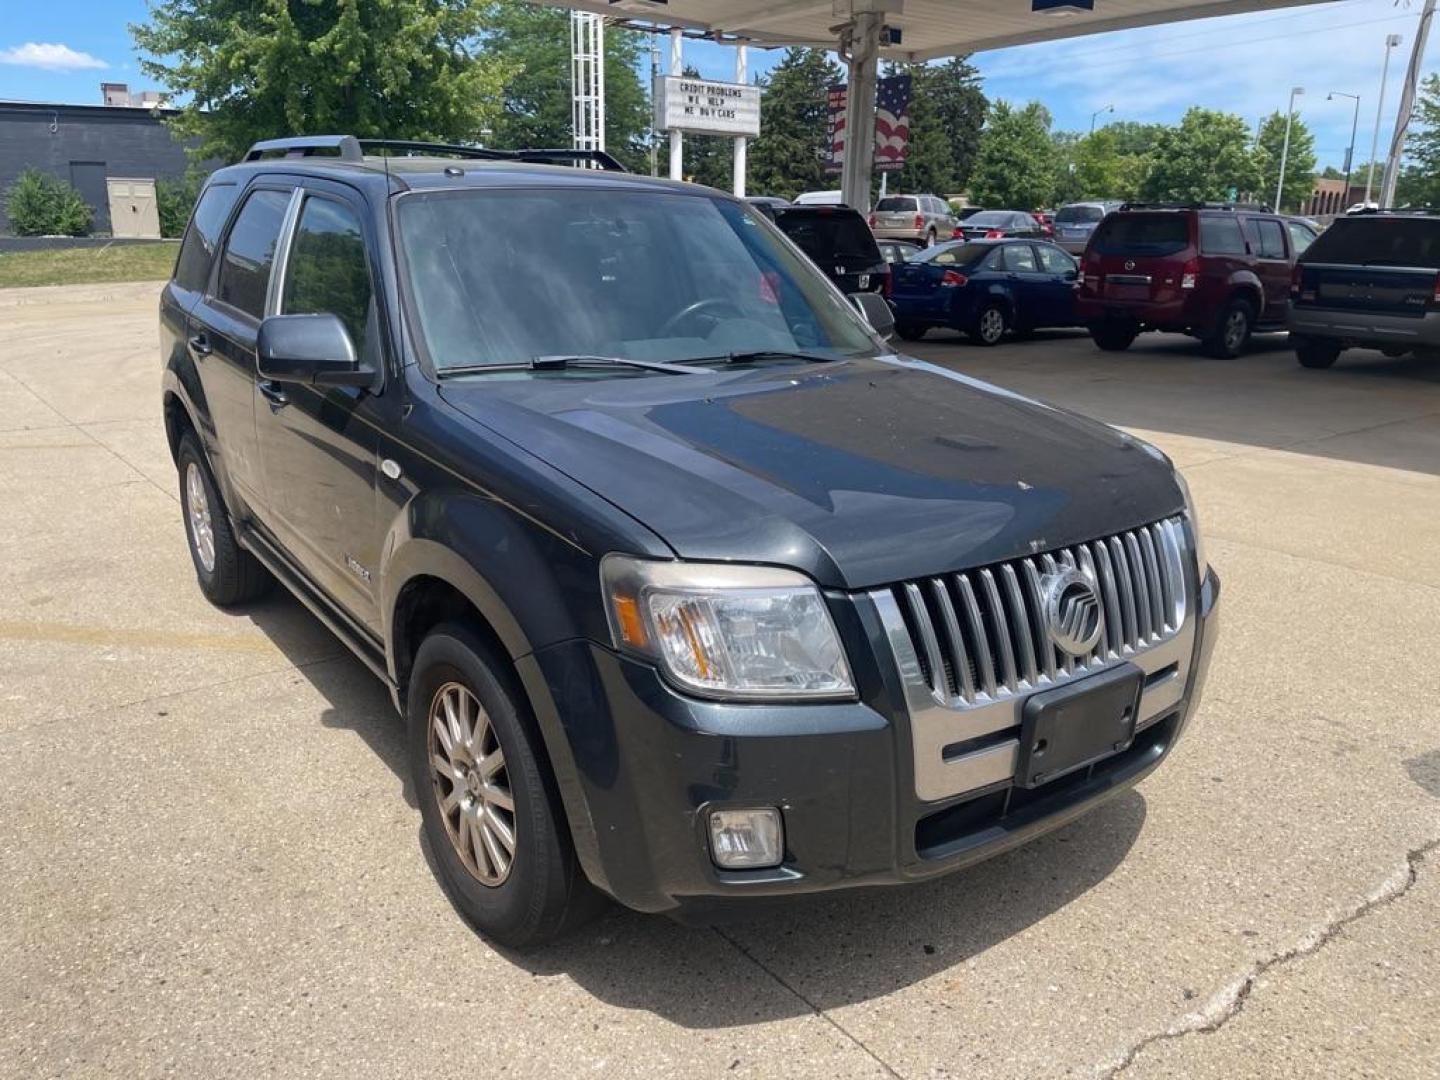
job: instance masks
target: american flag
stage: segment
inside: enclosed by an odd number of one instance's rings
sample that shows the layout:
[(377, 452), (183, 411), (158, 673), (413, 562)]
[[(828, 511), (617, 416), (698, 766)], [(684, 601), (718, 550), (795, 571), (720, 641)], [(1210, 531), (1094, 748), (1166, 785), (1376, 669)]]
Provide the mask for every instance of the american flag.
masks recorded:
[[(909, 74), (878, 80), (875, 125), (875, 168), (881, 171), (900, 170), (904, 164), (908, 147), (910, 118), (909, 110), (912, 93), (912, 79)], [(846, 122), (847, 88), (843, 83), (829, 87), (827, 98), (829, 149), (825, 171), (835, 173), (842, 170), (846, 149)]]

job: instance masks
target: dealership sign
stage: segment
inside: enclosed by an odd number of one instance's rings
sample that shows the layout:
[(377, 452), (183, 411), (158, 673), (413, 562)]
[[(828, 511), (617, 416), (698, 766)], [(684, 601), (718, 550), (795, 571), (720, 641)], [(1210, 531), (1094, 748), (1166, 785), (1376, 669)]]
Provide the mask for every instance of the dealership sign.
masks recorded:
[(656, 77), (654, 89), (655, 127), (660, 130), (741, 136), (757, 136), (760, 130), (760, 88), (754, 85), (718, 82), (681, 76)]

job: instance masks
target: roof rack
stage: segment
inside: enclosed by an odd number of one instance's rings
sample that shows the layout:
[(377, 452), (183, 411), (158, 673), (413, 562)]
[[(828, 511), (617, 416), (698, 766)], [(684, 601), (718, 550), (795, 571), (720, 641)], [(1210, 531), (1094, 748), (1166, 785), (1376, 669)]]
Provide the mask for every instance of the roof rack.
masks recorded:
[(268, 156), (299, 158), (315, 156), (332, 156), (346, 162), (359, 163), (364, 161), (367, 153), (388, 152), (393, 156), (453, 157), (478, 160), (504, 160), (537, 163), (591, 163), (607, 171), (627, 171), (619, 161), (605, 151), (558, 148), (504, 150), (467, 146), (459, 144), (410, 140), (358, 138), (350, 135), (316, 135), (263, 140), (253, 144), (242, 159), (246, 162), (258, 161)]
[(1422, 206), (1388, 207), (1384, 208), (1374, 207), (1367, 207), (1348, 213), (1342, 216), (1357, 216), (1382, 214), (1413, 215), (1440, 215), (1440, 207), (1426, 205)]
[(1268, 204), (1258, 203), (1228, 202), (1125, 202), (1120, 207), (1121, 211), (1162, 209), (1166, 210), (1213, 210), (1246, 211), (1270, 213), (1271, 209)]

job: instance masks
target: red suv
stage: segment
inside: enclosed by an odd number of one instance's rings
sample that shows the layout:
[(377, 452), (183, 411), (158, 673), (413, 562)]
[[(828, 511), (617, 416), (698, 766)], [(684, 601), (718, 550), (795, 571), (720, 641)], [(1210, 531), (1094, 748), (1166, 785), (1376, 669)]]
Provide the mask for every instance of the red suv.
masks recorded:
[(1268, 208), (1238, 204), (1127, 204), (1105, 218), (1093, 234), (1085, 250), (1075, 312), (1101, 350), (1124, 351), (1143, 329), (1184, 333), (1199, 338), (1210, 355), (1233, 358), (1243, 352), (1253, 330), (1283, 330), (1291, 275), (1297, 257), (1318, 235), (1308, 223), (1269, 212)]

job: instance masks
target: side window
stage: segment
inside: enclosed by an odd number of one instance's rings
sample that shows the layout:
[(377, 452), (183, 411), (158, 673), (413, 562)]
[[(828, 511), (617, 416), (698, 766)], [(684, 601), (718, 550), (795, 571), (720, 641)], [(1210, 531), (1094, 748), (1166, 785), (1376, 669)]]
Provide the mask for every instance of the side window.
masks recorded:
[(239, 192), (236, 185), (228, 183), (209, 184), (201, 196), (185, 234), (175, 268), (174, 279), (177, 285), (188, 290), (204, 290), (220, 233)]
[(362, 228), (354, 212), (342, 203), (322, 197), (306, 196), (290, 248), (280, 310), (287, 314), (335, 314), (345, 325), (360, 356), (367, 356), (367, 344), (373, 344), (372, 321), (375, 316), (374, 298)]
[(953, 265), (956, 261), (955, 252), (952, 250), (947, 250), (935, 255), (931, 262), (936, 265)]
[(1306, 226), (1298, 222), (1290, 221), (1285, 224), (1289, 233), (1292, 247), (1297, 256), (1304, 253), (1310, 245), (1316, 238), (1316, 233)]
[(1038, 272), (1034, 251), (1028, 244), (1014, 244), (1004, 247), (1005, 269), (1012, 272), (1034, 273)]
[(1287, 255), (1282, 227), (1279, 221), (1272, 219), (1251, 219), (1257, 239), (1255, 254), (1261, 259), (1286, 259)]
[(287, 192), (261, 189), (253, 192), (247, 199), (230, 231), (222, 259), (216, 295), (218, 299), (258, 319), (263, 318), (269, 280), (281, 227), (290, 196)]
[(1246, 254), (1246, 248), (1239, 221), (1233, 217), (1209, 216), (1201, 215), (1200, 222), (1201, 249), (1203, 254)]
[(1076, 263), (1068, 254), (1058, 248), (1047, 246), (1040, 246), (1038, 250), (1042, 266), (1047, 273), (1061, 275), (1076, 270)]

